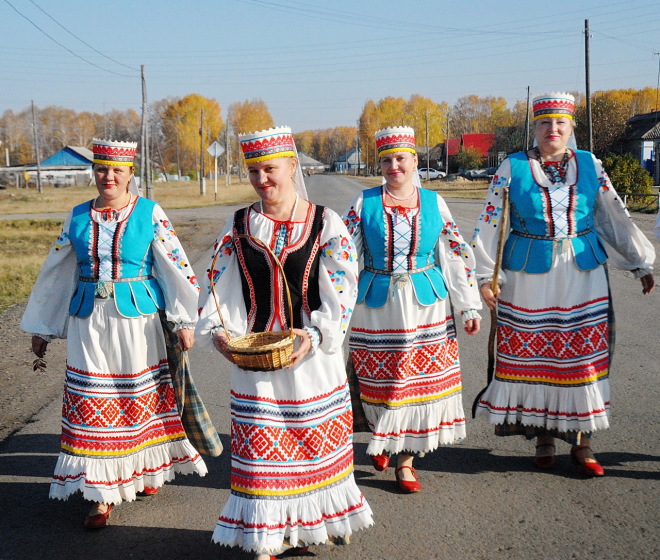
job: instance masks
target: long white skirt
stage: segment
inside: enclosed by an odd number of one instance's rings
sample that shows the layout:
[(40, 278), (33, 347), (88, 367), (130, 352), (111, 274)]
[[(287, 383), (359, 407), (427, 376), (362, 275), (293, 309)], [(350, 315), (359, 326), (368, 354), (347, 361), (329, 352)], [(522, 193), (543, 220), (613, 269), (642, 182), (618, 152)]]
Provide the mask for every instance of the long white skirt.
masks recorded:
[(551, 271), (542, 275), (506, 271), (507, 282), (503, 287), (498, 312), (497, 355), (494, 379), (480, 400), (478, 414), (487, 416), (492, 424), (518, 425), (524, 433), (526, 427), (536, 427), (559, 432), (590, 432), (607, 428), (610, 403), (609, 375), (610, 339), (608, 282), (605, 269), (601, 266), (587, 272), (576, 268), (571, 251), (556, 253)]
[(353, 458), (352, 409), (342, 353), (326, 354), (319, 348), (313, 356), (307, 356), (297, 368), (268, 372), (243, 371), (234, 366), (232, 373), (231, 402), (231, 494), (217, 521), (213, 537), (213, 542), (261, 553), (276, 553), (287, 547), (326, 543), (337, 538), (347, 541), (352, 533), (373, 524), (371, 509), (356, 484), (353, 475)]
[(65, 499), (74, 492), (81, 491), (85, 499), (95, 502), (118, 504), (123, 500), (132, 501), (144, 487), (159, 487), (174, 478), (176, 472), (206, 474), (207, 470), (203, 460), (187, 439), (179, 415), (167, 362), (164, 338), (158, 314), (129, 319), (119, 316), (113, 299), (96, 299), (93, 314), (83, 319), (70, 316), (67, 337), (67, 368), (62, 413), (61, 451), (50, 488), (50, 498)]
[(452, 444), (465, 438), (465, 416), (462, 403), (462, 383), (455, 327), (448, 300), (440, 300), (430, 306), (422, 306), (416, 300), (412, 283), (408, 282), (405, 286), (395, 289), (385, 305), (380, 308), (369, 308), (364, 304), (357, 305), (352, 319), (349, 343), (354, 367), (359, 380), (361, 398), (366, 417), (372, 429), (372, 435), (367, 451), (369, 455), (406, 452), (420, 454), (434, 450), (441, 444)]

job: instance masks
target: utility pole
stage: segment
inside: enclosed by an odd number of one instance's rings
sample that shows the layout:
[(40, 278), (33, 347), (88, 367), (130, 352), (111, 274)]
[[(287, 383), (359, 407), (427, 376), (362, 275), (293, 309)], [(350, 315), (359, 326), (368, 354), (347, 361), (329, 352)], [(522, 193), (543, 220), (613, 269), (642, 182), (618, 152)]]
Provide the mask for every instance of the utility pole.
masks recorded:
[(229, 126), (227, 123), (225, 134), (225, 144), (226, 152), (225, 150), (226, 160), (226, 186), (229, 186), (231, 184), (230, 171), (230, 158), (229, 151), (230, 153), (229, 132)]
[(141, 156), (140, 161), (140, 190), (146, 193), (146, 198), (153, 199), (151, 183), (149, 148), (148, 119), (146, 79), (144, 65), (141, 65), (142, 104), (141, 127), (140, 152)]
[(206, 193), (206, 187), (204, 173), (204, 109), (202, 106), (201, 110), (200, 127), (199, 131), (200, 139), (200, 158), (199, 162), (200, 172), (199, 176), (200, 180), (200, 195), (204, 196)]
[[(654, 166), (654, 184), (660, 184), (660, 143), (655, 139), (654, 144), (655, 159)], [(657, 80), (656, 93), (655, 114), (654, 119), (655, 123), (654, 126), (656, 126), (658, 122), (658, 116), (660, 113), (660, 105), (658, 101), (658, 95), (660, 91), (660, 52), (655, 52), (653, 56), (658, 56), (658, 76)]]
[(588, 151), (593, 152), (593, 135), (592, 120), (591, 105), (590, 82), (590, 59), (589, 40), (590, 36), (589, 27), (589, 20), (585, 19), (585, 67), (586, 89), (586, 109), (587, 121), (588, 143)]
[(658, 56), (658, 74), (656, 90), (655, 114), (655, 122), (657, 125), (658, 118), (658, 114), (660, 111), (659, 97), (660, 87), (660, 52), (654, 52), (654, 56)]
[(428, 110), (425, 113), (425, 131), (426, 153), (427, 158), (426, 167), (427, 168), (426, 175), (426, 179), (428, 182), (429, 178), (430, 156), (429, 151), (429, 147), (428, 124)]
[(525, 128), (525, 132), (524, 149), (526, 152), (529, 148), (529, 126), (530, 104), (530, 86), (527, 86), (527, 102), (526, 107)]
[(41, 160), (40, 151), (39, 136), (36, 124), (34, 103), (32, 99), (31, 105), (32, 113), (33, 128), (33, 132), (35, 144), (35, 148), (37, 164), (37, 188), (39, 194), (43, 192), (41, 181), (41, 169), (40, 158)]
[(447, 112), (446, 119), (446, 126), (445, 149), (445, 172), (448, 177), (449, 174), (448, 162), (449, 152), (449, 112)]

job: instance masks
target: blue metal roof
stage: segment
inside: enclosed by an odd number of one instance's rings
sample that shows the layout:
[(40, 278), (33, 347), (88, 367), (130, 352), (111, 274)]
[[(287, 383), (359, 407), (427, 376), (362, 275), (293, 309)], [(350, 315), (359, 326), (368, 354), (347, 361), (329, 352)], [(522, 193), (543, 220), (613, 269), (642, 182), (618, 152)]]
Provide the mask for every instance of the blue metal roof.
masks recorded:
[(91, 157), (91, 151), (75, 147), (67, 146), (50, 157), (42, 161), (40, 165), (49, 166), (61, 166), (72, 165), (76, 166), (85, 165), (91, 165), (92, 159), (86, 156), (85, 151), (89, 152)]

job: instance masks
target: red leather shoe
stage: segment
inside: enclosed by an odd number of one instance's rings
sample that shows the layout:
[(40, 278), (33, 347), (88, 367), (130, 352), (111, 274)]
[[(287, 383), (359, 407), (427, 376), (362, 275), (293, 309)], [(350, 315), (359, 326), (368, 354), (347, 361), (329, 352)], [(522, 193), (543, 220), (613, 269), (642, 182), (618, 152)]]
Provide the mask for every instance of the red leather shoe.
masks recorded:
[(92, 515), (87, 515), (84, 521), (84, 527), (87, 529), (98, 529), (106, 527), (108, 519), (113, 508), (113, 504), (107, 504), (108, 508), (105, 512)]
[(158, 494), (159, 488), (155, 487), (144, 487), (142, 491), (141, 491), (137, 493), (145, 495), (149, 496)]
[[(421, 485), (419, 481), (414, 468), (409, 466), (403, 466), (395, 469), (395, 474), (396, 480), (400, 489), (405, 493), (413, 493), (421, 491)], [(398, 473), (404, 469), (409, 469), (415, 479), (414, 481), (403, 480)]]
[(390, 461), (390, 457), (384, 454), (376, 455), (371, 457), (373, 468), (377, 471), (381, 472), (386, 470), (388, 468)]
[(582, 446), (573, 446), (570, 451), (570, 455), (573, 463), (580, 466), (582, 473), (588, 476), (604, 476), (605, 473), (603, 468), (595, 458), (585, 457), (582, 458), (578, 457), (578, 452), (584, 449), (591, 451), (590, 446), (584, 445)]
[[(534, 463), (537, 468), (544, 470), (550, 469), (554, 468), (555, 464), (555, 444), (540, 444), (536, 446), (537, 454), (534, 458)], [(552, 454), (548, 455), (539, 455), (539, 450), (543, 448), (552, 448)]]

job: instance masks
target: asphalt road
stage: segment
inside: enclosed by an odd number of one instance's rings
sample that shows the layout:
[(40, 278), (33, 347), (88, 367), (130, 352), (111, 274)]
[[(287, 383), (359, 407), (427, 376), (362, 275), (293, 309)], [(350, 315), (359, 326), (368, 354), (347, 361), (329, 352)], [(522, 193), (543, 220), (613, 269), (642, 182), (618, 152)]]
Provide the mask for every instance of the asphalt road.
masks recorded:
[[(375, 526), (353, 536), (350, 546), (339, 548), (313, 547), (310, 557), (351, 560), (417, 558), (456, 559), (647, 559), (660, 557), (658, 501), (660, 470), (658, 448), (659, 357), (659, 291), (642, 298), (640, 284), (629, 273), (613, 270), (611, 275), (617, 321), (617, 346), (611, 374), (613, 402), (612, 428), (595, 436), (594, 448), (607, 473), (603, 479), (588, 479), (579, 474), (568, 458), (568, 446), (559, 445), (557, 469), (541, 473), (532, 466), (533, 445), (521, 438), (496, 438), (485, 421), (468, 420), (466, 441), (459, 445), (442, 448), (415, 462), (424, 489), (417, 495), (401, 495), (396, 489), (392, 468), (383, 473), (374, 472), (365, 454), (367, 434), (355, 434), (355, 476), (374, 512)], [(60, 397), (54, 399), (12, 436), (0, 444), (0, 560), (137, 558), (146, 560), (168, 558), (248, 560), (252, 556), (210, 543), (214, 522), (229, 493), (229, 369), (220, 356), (193, 349), (190, 353), (194, 377), (224, 442), (225, 452), (218, 458), (207, 459), (209, 473), (206, 477), (182, 476), (164, 487), (158, 495), (123, 504), (114, 510), (108, 529), (87, 533), (80, 524), (89, 506), (76, 494), (65, 503), (48, 499), (48, 487), (58, 451)], [(459, 333), (466, 414), (485, 379), (488, 321), (486, 312), (481, 334), (470, 338)], [(341, 212), (360, 187), (348, 178), (315, 175), (307, 181), (311, 199)], [(198, 242), (212, 243), (220, 227), (235, 208), (167, 212), (175, 224), (185, 220), (207, 224), (196, 233)], [(469, 237), (482, 203), (450, 199), (449, 205), (464, 235)], [(651, 239), (654, 216), (634, 215), (636, 221)], [(208, 252), (203, 252), (193, 268), (201, 275), (208, 264)], [(208, 228), (208, 221), (216, 221), (217, 227)]]

